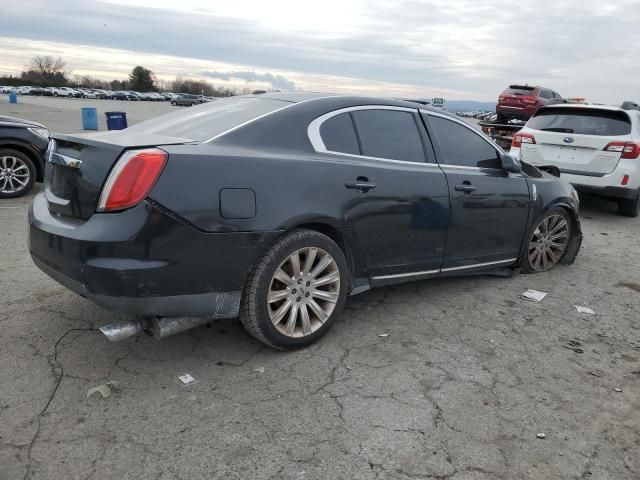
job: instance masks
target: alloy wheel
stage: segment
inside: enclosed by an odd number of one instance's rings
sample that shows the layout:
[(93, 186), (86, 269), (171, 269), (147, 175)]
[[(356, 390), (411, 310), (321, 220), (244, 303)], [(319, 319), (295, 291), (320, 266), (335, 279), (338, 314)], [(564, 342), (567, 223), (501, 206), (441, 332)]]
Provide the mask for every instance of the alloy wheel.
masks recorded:
[(339, 298), (340, 286), (340, 272), (334, 258), (325, 250), (315, 247), (306, 247), (297, 250), (287, 257), (275, 271), (269, 286), (267, 297), (267, 308), (271, 322), (280, 333), (286, 336), (297, 338), (312, 334), (324, 324), (332, 313)]
[(570, 228), (566, 219), (562, 215), (555, 214), (544, 218), (533, 233), (528, 246), (528, 257), (529, 263), (533, 271), (539, 272), (548, 270), (558, 263), (566, 251), (570, 236)]
[(23, 189), (29, 184), (30, 176), (30, 172), (28, 167), (24, 161), (14, 156), (2, 156), (0, 159), (0, 192), (8, 194), (18, 192)]

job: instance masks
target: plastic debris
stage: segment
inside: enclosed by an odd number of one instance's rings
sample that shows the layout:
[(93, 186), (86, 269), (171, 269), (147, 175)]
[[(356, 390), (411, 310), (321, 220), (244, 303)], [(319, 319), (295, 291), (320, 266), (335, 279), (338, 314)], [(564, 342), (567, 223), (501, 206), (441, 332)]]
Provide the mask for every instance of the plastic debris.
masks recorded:
[(613, 389), (614, 391), (620, 393), (624, 391), (621, 388), (617, 387)]
[(536, 436), (538, 439), (544, 439), (546, 438), (546, 434), (544, 433), (540, 433), (536, 434)]
[(190, 386), (195, 384), (199, 382), (198, 381), (194, 376), (189, 373), (185, 373), (177, 377), (179, 381), (182, 386)]
[(109, 381), (104, 384), (92, 388), (87, 391), (87, 399), (96, 393), (99, 393), (103, 398), (107, 398), (117, 387), (118, 383), (114, 381)]
[(576, 305), (575, 307), (578, 312), (581, 313), (592, 315), (596, 313), (591, 309), (587, 307), (581, 306)]
[(387, 337), (391, 334), (385, 333), (377, 335), (380, 337)]
[(528, 289), (520, 295), (520, 297), (531, 301), (538, 302), (542, 301), (548, 294), (547, 292), (544, 292), (531, 289)]
[(256, 368), (251, 372), (255, 373), (259, 373), (261, 374), (265, 372), (265, 368), (261, 366)]

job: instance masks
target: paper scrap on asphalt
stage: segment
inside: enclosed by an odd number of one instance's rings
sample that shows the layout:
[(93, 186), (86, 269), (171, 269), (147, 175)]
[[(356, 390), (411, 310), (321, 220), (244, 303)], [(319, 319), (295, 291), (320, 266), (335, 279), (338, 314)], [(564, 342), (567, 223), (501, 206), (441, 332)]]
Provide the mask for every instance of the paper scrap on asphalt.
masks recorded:
[(576, 305), (575, 306), (576, 310), (580, 313), (588, 314), (592, 315), (596, 313), (591, 309), (587, 307)]
[(380, 334), (377, 336), (382, 337), (387, 337), (390, 335), (387, 333), (383, 333), (385, 334)]
[(265, 368), (261, 366), (262, 367), (258, 367), (253, 370), (253, 373), (259, 373), (261, 374), (265, 372)]
[(522, 298), (536, 302), (540, 302), (541, 301), (546, 297), (548, 293), (531, 289), (528, 289), (520, 295)]
[(179, 381), (182, 386), (189, 386), (198, 383), (198, 380), (189, 373), (185, 373), (185, 374), (180, 375), (177, 377)]
[(87, 399), (96, 393), (99, 393), (103, 398), (107, 398), (117, 386), (117, 382), (113, 381), (109, 381), (104, 384), (92, 388), (87, 391)]

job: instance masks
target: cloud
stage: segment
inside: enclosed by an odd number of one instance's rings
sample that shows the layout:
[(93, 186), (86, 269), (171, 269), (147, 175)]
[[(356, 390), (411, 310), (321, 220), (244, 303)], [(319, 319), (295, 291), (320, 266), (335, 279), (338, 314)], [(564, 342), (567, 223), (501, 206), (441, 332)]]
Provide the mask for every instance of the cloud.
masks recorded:
[(280, 75), (274, 75), (270, 73), (259, 74), (253, 71), (233, 71), (229, 72), (207, 71), (203, 71), (200, 75), (207, 77), (228, 81), (231, 79), (240, 79), (246, 81), (247, 83), (256, 82), (265, 82), (271, 84), (274, 88), (289, 91), (295, 90), (295, 83)]
[[(285, 8), (285, 0), (271, 0), (268, 7), (252, 9), (248, 0), (225, 3), (223, 7), (198, 0), (180, 0), (179, 5), (169, 0), (126, 0), (126, 7), (92, 0), (3, 0), (0, 28), (1, 36), (27, 42), (55, 42), (66, 45), (71, 54), (64, 59), (75, 69), (74, 58), (107, 48), (124, 52), (117, 68), (125, 71), (148, 58), (162, 56), (184, 66), (184, 75), (200, 72), (268, 72), (294, 83), (298, 89), (312, 85), (327, 85), (328, 89), (364, 89), (376, 85), (389, 91), (412, 90), (424, 97), (436, 91), (452, 92), (455, 97), (491, 100), (509, 83), (524, 82), (549, 86), (566, 96), (585, 96), (594, 101), (614, 102), (637, 97), (637, 60), (628, 53), (640, 48), (640, 11), (635, 0), (618, 0), (604, 4), (599, 0), (541, 0), (521, 3), (515, 8), (504, 8), (504, 3), (496, 0), (349, 0), (349, 10), (340, 9), (336, 1), (312, 7), (298, 1), (292, 8)], [(96, 53), (93, 57), (94, 70), (116, 68)], [(4, 41), (0, 45), (0, 67), (13, 53)], [(166, 67), (175, 76), (175, 68)]]

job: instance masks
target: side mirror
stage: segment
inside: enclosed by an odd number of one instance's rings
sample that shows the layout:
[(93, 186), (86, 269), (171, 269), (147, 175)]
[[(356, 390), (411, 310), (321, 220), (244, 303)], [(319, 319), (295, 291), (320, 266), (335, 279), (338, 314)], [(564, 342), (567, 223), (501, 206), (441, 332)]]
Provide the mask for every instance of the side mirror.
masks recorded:
[(502, 169), (508, 172), (517, 173), (521, 173), (522, 169), (520, 162), (516, 158), (512, 156), (507, 154), (502, 154), (501, 159)]

